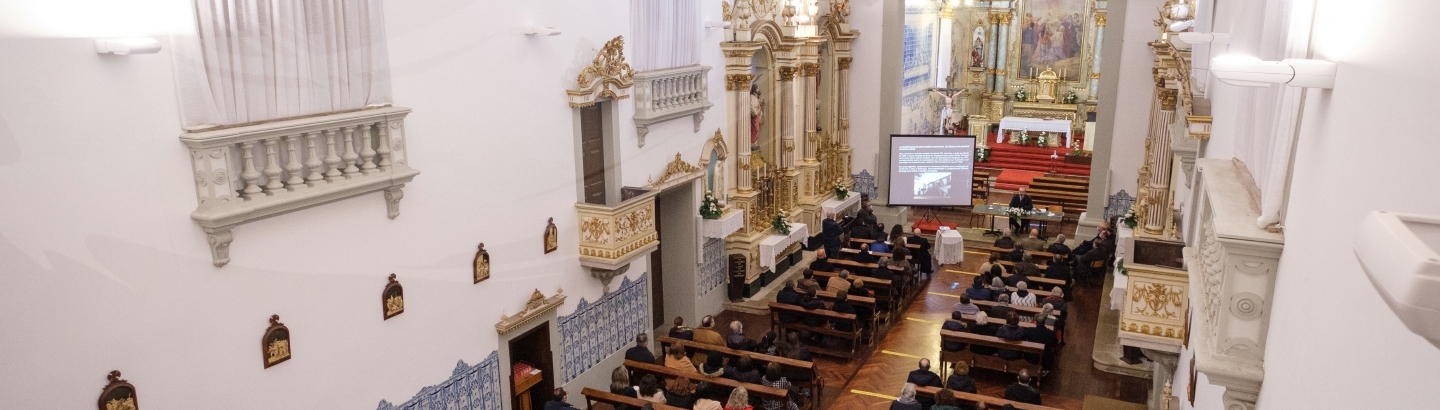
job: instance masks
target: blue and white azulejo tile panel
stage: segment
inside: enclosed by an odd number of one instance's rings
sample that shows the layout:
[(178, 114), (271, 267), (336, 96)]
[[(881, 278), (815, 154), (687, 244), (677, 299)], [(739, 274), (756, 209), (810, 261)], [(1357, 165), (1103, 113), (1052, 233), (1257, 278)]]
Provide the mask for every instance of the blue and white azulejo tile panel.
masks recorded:
[(725, 252), (725, 243), (723, 239), (715, 238), (709, 238), (703, 246), (703, 260), (697, 281), (698, 295), (703, 296), (724, 284), (726, 280), (726, 269), (727, 256)]
[(563, 383), (574, 379), (607, 357), (630, 345), (636, 334), (648, 331), (649, 314), (648, 273), (644, 273), (634, 282), (625, 277), (616, 291), (604, 295), (592, 304), (582, 298), (573, 314), (558, 317), (562, 348)]
[(396, 405), (384, 400), (380, 402), (377, 410), (501, 410), (502, 406), (498, 351), (493, 351), (489, 356), (478, 364), (471, 366), (460, 360), (449, 379), (439, 384), (423, 388), (409, 401)]

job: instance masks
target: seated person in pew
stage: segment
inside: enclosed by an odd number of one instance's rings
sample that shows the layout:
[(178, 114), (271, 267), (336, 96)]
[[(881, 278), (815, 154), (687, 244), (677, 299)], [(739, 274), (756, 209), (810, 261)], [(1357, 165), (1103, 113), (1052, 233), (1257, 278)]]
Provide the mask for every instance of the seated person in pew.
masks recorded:
[(1039, 251), (1045, 249), (1046, 246), (1045, 241), (1039, 238), (1039, 230), (1033, 228), (1029, 231), (1029, 235), (1018, 243), (1018, 247), (1026, 250), (1035, 251)]
[[(766, 370), (762, 380), (762, 384), (769, 387), (790, 391), (792, 384), (782, 374), (781, 367), (778, 363), (772, 362), (766, 366)], [(761, 398), (761, 407), (765, 410), (788, 410), (798, 407), (793, 403), (789, 402), (788, 397), (785, 401), (766, 398)]]
[(834, 265), (830, 263), (828, 258), (829, 254), (825, 247), (816, 250), (816, 259), (811, 262), (809, 266), (810, 269), (826, 272), (831, 272), (835, 271)]
[(1034, 387), (1032, 387), (1032, 380), (1027, 370), (1022, 369), (1017, 378), (1017, 383), (1007, 386), (1003, 399), (1037, 405), (1042, 405), (1040, 392)]
[(745, 383), (760, 384), (762, 375), (758, 371), (749, 356), (740, 356), (732, 366), (727, 366), (724, 371), (725, 378)]
[(724, 356), (720, 354), (713, 354), (707, 356), (705, 363), (701, 364), (698, 370), (703, 375), (707, 377), (724, 377), (725, 371), (724, 360)]
[(1001, 256), (998, 252), (991, 252), (986, 262), (982, 263), (978, 271), (983, 274), (990, 272), (993, 266), (997, 265), (1000, 260)]
[(859, 248), (859, 253), (855, 254), (851, 259), (856, 262), (863, 263), (875, 263), (877, 259), (875, 256), (870, 253), (875, 244), (871, 243), (872, 244), (862, 244)]
[[(787, 280), (781, 290), (777, 292), (776, 298), (776, 302), (789, 305), (800, 306), (802, 297), (801, 294), (794, 289), (794, 280)], [(794, 323), (800, 321), (799, 314), (783, 310), (778, 312), (778, 317), (780, 322), (788, 324)]]
[[(1026, 329), (1019, 326), (1019, 317), (1018, 313), (1011, 311), (1005, 317), (1005, 324), (996, 330), (995, 336), (1008, 341), (1024, 341), (1026, 338)], [(1001, 358), (1007, 360), (1016, 360), (1022, 357), (1020, 353), (1015, 351), (1004, 349), (1000, 349), (997, 355)]]
[(916, 385), (912, 383), (906, 383), (902, 388), (900, 396), (890, 405), (889, 410), (923, 410), (924, 406), (920, 402), (916, 400)]
[(997, 248), (1008, 249), (1013, 249), (1017, 246), (1012, 236), (1013, 234), (1009, 228), (1002, 229), (1002, 236), (993, 243), (993, 246)]
[(1051, 292), (1051, 294), (1038, 303), (1051, 305), (1055, 309), (1063, 311), (1066, 305), (1064, 288), (1056, 287)]
[(946, 381), (946, 388), (950, 390), (971, 393), (977, 393), (976, 381), (969, 375), (970, 367), (969, 362), (961, 361), (952, 364), (952, 373)]
[[(832, 304), (831, 310), (837, 313), (848, 314), (856, 314), (856, 308), (848, 302), (848, 293), (841, 292), (837, 292), (835, 296), (835, 300)], [(855, 330), (853, 321), (836, 320), (831, 323), (833, 329), (847, 332)]]
[[(965, 331), (965, 326), (963, 320), (963, 314), (958, 310), (952, 312), (951, 318), (942, 324), (942, 330), (955, 331), (961, 332)], [(966, 346), (964, 343), (945, 340), (942, 339), (941, 347), (943, 351), (954, 352), (963, 351)]]
[[(853, 280), (852, 285), (848, 293), (850, 296), (874, 297), (874, 292), (866, 288), (863, 281), (858, 278)], [(863, 325), (870, 323), (873, 318), (874, 311), (870, 307), (858, 306), (854, 306), (855, 312), (857, 317), (857, 321)]]
[(1016, 291), (1011, 293), (1010, 298), (1013, 304), (1017, 306), (1033, 307), (1037, 306), (1037, 299), (1035, 294), (1028, 291), (1028, 283), (1025, 281), (1019, 281), (1016, 285)]
[(1022, 262), (1026, 254), (1025, 249), (1017, 246), (1011, 251), (1007, 255), (1007, 260), (1015, 262)]
[(965, 295), (969, 297), (972, 300), (992, 300), (994, 296), (986, 285), (985, 277), (975, 277), (971, 287), (966, 289)]
[[(877, 263), (878, 266), (872, 270), (870, 277), (877, 278), (875, 279), (889, 280), (893, 281), (895, 277), (895, 273), (888, 268), (889, 258), (881, 258)], [(892, 285), (892, 289), (896, 287)]]
[(1014, 309), (1010, 305), (1010, 294), (1000, 294), (997, 300), (997, 305), (991, 306), (988, 312), (988, 316), (994, 318), (1001, 320), (1007, 317), (1009, 313), (1013, 313)]
[(776, 344), (778, 336), (774, 331), (767, 331), (767, 333), (763, 335), (761, 340), (750, 350), (757, 353), (771, 355), (775, 355), (778, 349)]
[(649, 336), (645, 333), (638, 333), (635, 337), (636, 345), (626, 350), (625, 360), (632, 360), (645, 363), (654, 364), (658, 362), (648, 346)]
[[(714, 330), (715, 323), (712, 315), (706, 315), (701, 318), (699, 328), (695, 329), (693, 342), (718, 346), (726, 346), (726, 339), (718, 332)], [(705, 362), (707, 353), (703, 351), (697, 351), (693, 356), (692, 362)]]
[(1056, 254), (1049, 263), (1043, 275), (1046, 278), (1065, 281), (1067, 287), (1071, 282), (1071, 273), (1069, 265), (1065, 261), (1059, 254)]
[(690, 328), (684, 325), (684, 318), (677, 316), (673, 321), (673, 328), (668, 332), (669, 337), (684, 340), (693, 340), (693, 329)]
[[(810, 291), (802, 301), (802, 307), (807, 310), (827, 310), (824, 302), (816, 296), (816, 292)], [(802, 322), (807, 326), (816, 327), (823, 326), (826, 320), (822, 317), (814, 315), (803, 315)]]
[[(931, 361), (927, 358), (923, 358), (919, 360), (917, 369), (910, 372), (907, 378), (907, 384), (912, 384), (918, 387), (922, 386), (927, 387), (943, 387), (943, 382), (937, 374), (930, 370)], [(918, 399), (923, 408), (929, 409), (935, 403), (932, 397), (923, 397)]]
[(908, 257), (910, 254), (907, 248), (902, 248), (895, 249), (895, 250), (888, 266), (896, 267), (900, 267), (902, 271), (907, 273), (914, 277), (918, 277), (916, 268), (916, 264), (911, 261)]
[(743, 323), (737, 320), (730, 323), (730, 328), (731, 332), (726, 338), (727, 347), (735, 350), (748, 351), (752, 351), (758, 343), (752, 339), (747, 338), (744, 332)]
[[(630, 383), (629, 370), (623, 366), (618, 366), (612, 372), (612, 381), (610, 385), (610, 393), (622, 396), (634, 398), (638, 398), (636, 387)], [(616, 410), (634, 410), (629, 406), (616, 406)]]
[(1025, 331), (1026, 337), (1025, 341), (1042, 344), (1044, 347), (1044, 352), (1040, 355), (1028, 353), (1023, 356), (1025, 360), (1033, 364), (1041, 364), (1046, 371), (1041, 373), (1043, 377), (1049, 370), (1053, 369), (1055, 353), (1054, 349), (1058, 342), (1055, 332), (1048, 326), (1046, 326), (1046, 319), (1041, 319), (1041, 316), (1036, 316), (1036, 326)]
[[(967, 332), (984, 336), (995, 336), (996, 325), (989, 323), (988, 316), (984, 311), (975, 314), (975, 323), (966, 328)], [(993, 355), (997, 353), (998, 349), (994, 347), (973, 344), (969, 346), (971, 352), (977, 355)]]
[(1048, 252), (1058, 256), (1063, 255), (1067, 255), (1071, 252), (1071, 248), (1065, 244), (1067, 237), (1063, 234), (1058, 234), (1054, 243), (1049, 245), (1046, 250)]
[(1033, 266), (1034, 265), (1023, 262), (1017, 264), (1014, 274), (1007, 277), (1003, 278), (1003, 282), (1008, 286), (1013, 287), (1019, 282), (1024, 281), (1028, 281), (1028, 277), (1030, 273), (1028, 269), (1024, 269), (1025, 265)]
[(937, 392), (934, 399), (935, 404), (929, 410), (959, 410), (958, 404), (954, 394), (949, 388), (943, 388)]
[(930, 252), (931, 246), (929, 240), (921, 236), (921, 229), (912, 227), (912, 235), (906, 239), (906, 244), (915, 244), (919, 246), (913, 254), (913, 259), (920, 265), (919, 268), (920, 271), (928, 274), (933, 272), (933, 266), (932, 256)]
[(693, 407), (696, 397), (696, 386), (689, 378), (683, 377), (668, 380), (665, 384), (664, 395), (666, 399), (665, 404), (672, 406), (683, 408), (689, 408)]
[(725, 410), (722, 401), (726, 399), (723, 389), (710, 388), (708, 383), (702, 382), (697, 387), (696, 399), (692, 408), (694, 410)]
[(973, 315), (979, 312), (980, 308), (972, 302), (972, 299), (967, 295), (960, 295), (960, 301), (952, 307), (952, 312), (969, 315)]
[[(1004, 282), (1000, 277), (996, 276), (997, 277), (992, 277), (989, 289), (994, 296), (993, 300), (999, 301), (1004, 300), (1008, 301), (1008, 297), (1009, 291)], [(995, 316), (993, 310), (990, 315)]]
[(664, 363), (665, 367), (684, 372), (696, 372), (697, 368), (688, 356), (686, 358), (685, 350), (680, 344), (676, 343), (671, 345), (665, 358)]
[[(801, 280), (796, 283), (796, 289), (798, 293), (807, 293), (810, 289), (818, 290), (822, 288), (815, 277), (813, 268), (808, 268), (803, 271)], [(833, 272), (833, 270), (820, 270), (824, 272)]]
[(568, 394), (563, 388), (556, 388), (553, 392), (552, 400), (547, 402), (543, 406), (544, 410), (578, 410), (577, 408), (571, 405), (566, 401)]
[(1032, 276), (1040, 274), (1040, 271), (1037, 264), (1036, 264), (1032, 255), (1026, 254), (1025, 253), (1015, 265), (1014, 274), (1019, 275)]
[(754, 410), (750, 402), (748, 392), (743, 386), (732, 389), (723, 409), (724, 410)]
[(838, 274), (836, 280), (831, 280), (827, 281), (826, 291), (838, 293), (847, 293), (851, 285), (849, 278), (849, 274), (848, 270), (841, 270)]
[(637, 390), (638, 394), (638, 398), (654, 403), (665, 404), (666, 400), (665, 396), (660, 387), (660, 384), (656, 376), (652, 374), (648, 374), (643, 376)]
[[(787, 358), (808, 362), (812, 361), (812, 357), (805, 342), (810, 336), (808, 331), (801, 331), (799, 332), (787, 332), (786, 340), (788, 345)], [(790, 379), (808, 381), (809, 377), (790, 377)]]

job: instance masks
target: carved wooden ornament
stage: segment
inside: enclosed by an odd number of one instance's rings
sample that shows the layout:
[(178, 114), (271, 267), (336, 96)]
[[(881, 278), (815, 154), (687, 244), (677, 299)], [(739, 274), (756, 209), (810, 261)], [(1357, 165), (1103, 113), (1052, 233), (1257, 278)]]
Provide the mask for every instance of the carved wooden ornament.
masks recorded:
[(287, 327), (279, 321), (279, 315), (272, 315), (269, 320), (270, 325), (265, 332), (262, 338), (262, 358), (265, 368), (268, 368), (279, 363), (289, 360), (291, 357), (290, 335)]
[(490, 258), (487, 251), (485, 249), (483, 243), (480, 243), (475, 257), (473, 261), (474, 272), (473, 270), (474, 282), (476, 284), (490, 277)]
[(553, 217), (548, 219), (547, 226), (544, 235), (544, 253), (548, 254), (558, 249), (558, 230), (556, 226), (553, 222)]
[(138, 400), (135, 387), (122, 378), (121, 380), (121, 372), (117, 370), (112, 370), (107, 376), (109, 382), (103, 389), (98, 401), (98, 410), (138, 410)]
[(382, 308), (384, 320), (387, 320), (404, 312), (404, 301), (403, 288), (396, 279), (396, 275), (393, 273), (389, 275), (389, 281), (382, 293)]

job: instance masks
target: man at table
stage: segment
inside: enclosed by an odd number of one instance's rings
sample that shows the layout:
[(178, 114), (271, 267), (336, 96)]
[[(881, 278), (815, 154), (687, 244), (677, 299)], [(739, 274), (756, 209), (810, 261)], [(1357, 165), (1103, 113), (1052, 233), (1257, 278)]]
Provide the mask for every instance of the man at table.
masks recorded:
[[(1009, 208), (1018, 208), (1026, 211), (1030, 211), (1034, 209), (1033, 203), (1033, 199), (1028, 195), (1025, 187), (1021, 187), (1015, 195), (1010, 199)], [(1022, 218), (1017, 222), (1011, 219), (1011, 226), (1014, 231), (1021, 231), (1029, 225), (1029, 219)]]
[(822, 222), (822, 228), (820, 236), (821, 241), (826, 252), (832, 254), (838, 253), (841, 246), (840, 237), (844, 231), (836, 219), (835, 212), (827, 212), (826, 217)]

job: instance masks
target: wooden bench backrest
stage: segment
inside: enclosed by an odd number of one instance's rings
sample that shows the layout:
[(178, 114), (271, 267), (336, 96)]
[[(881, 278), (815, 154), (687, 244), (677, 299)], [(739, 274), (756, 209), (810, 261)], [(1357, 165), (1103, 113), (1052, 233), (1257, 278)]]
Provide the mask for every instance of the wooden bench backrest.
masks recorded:
[[(851, 238), (850, 241), (853, 242), (867, 244), (875, 242), (871, 239), (859, 238)], [(921, 248), (919, 244), (915, 244), (907, 243), (906, 248), (917, 249)]]
[[(953, 391), (955, 397), (960, 400), (972, 403), (981, 402), (987, 403), (988, 409), (999, 409), (1008, 404), (1012, 405), (1018, 410), (1061, 410), (1056, 408), (1007, 400), (1000, 398), (965, 392), (957, 391)], [(934, 397), (942, 388), (925, 386), (916, 388), (917, 395)]]
[(717, 353), (731, 357), (737, 357), (744, 356), (749, 357), (754, 361), (765, 363), (777, 363), (786, 368), (794, 368), (814, 372), (816, 365), (812, 362), (798, 360), (755, 352), (737, 350), (722, 346), (711, 345), (687, 340), (673, 338), (666, 336), (661, 336), (656, 339), (663, 345), (679, 344), (683, 347)]
[[(1036, 315), (1042, 312), (1042, 309), (1038, 307), (1032, 307), (1011, 305), (1009, 306), (1021, 315), (1030, 316)], [(989, 308), (994, 306), (998, 306), (998, 302), (986, 300), (972, 300), (973, 303), (981, 307), (988, 312)], [(1054, 314), (1058, 315), (1060, 310), (1055, 310)], [(1002, 318), (994, 318), (997, 319), (1004, 319)]]
[[(876, 305), (876, 299), (872, 297), (853, 295), (847, 295), (847, 301), (853, 305), (874, 309)], [(817, 291), (816, 296), (827, 301), (834, 301), (836, 297), (835, 291)]]
[[(961, 321), (972, 324), (976, 322), (975, 315), (963, 314)], [(1035, 322), (1019, 322), (1019, 326), (1026, 328), (1031, 328), (1035, 327)], [(996, 324), (996, 318), (991, 318), (987, 320), (987, 324)], [(1000, 324), (1003, 324), (1003, 318), (1001, 318)]]
[[(867, 289), (888, 289), (892, 285), (890, 280), (875, 278), (861, 275), (851, 274), (848, 279), (852, 281), (858, 278), (865, 284)], [(838, 278), (838, 273), (834, 272), (816, 271), (812, 271), (816, 277), (817, 276), (831, 278)]]
[(640, 408), (647, 404), (652, 405), (655, 410), (683, 410), (682, 408), (663, 404), (653, 403), (642, 399), (620, 395), (587, 387), (581, 389), (581, 393), (587, 400), (587, 408), (595, 402), (605, 403), (618, 406), (622, 404), (631, 406), (636, 408)]
[[(1055, 254), (1045, 251), (1040, 251), (1028, 250), (1024, 252), (1030, 255), (1034, 258), (1042, 258), (1045, 260), (1050, 260)], [(1002, 255), (1007, 254), (1013, 250), (1004, 248), (995, 247), (993, 246), (976, 247), (979, 251), (1001, 253)]]
[(791, 305), (774, 302), (768, 302), (769, 308), (773, 310), (781, 310), (813, 316), (820, 316), (828, 320), (843, 320), (856, 321), (856, 314), (840, 313), (828, 310), (808, 310), (798, 306)]
[(722, 386), (727, 389), (733, 389), (737, 387), (744, 387), (752, 395), (757, 395), (776, 400), (785, 400), (789, 391), (756, 384), (739, 382), (721, 377), (709, 377), (697, 372), (686, 372), (662, 366), (629, 360), (625, 360), (623, 365), (632, 370), (636, 370), (663, 375), (665, 379), (680, 377), (685, 377), (694, 382), (705, 381), (713, 385)]
[(1038, 343), (1022, 341), (1007, 341), (998, 337), (992, 336), (981, 335), (970, 333), (945, 330), (940, 330), (942, 341), (948, 341), (987, 346), (1026, 353), (1032, 353), (1039, 354), (1044, 352), (1044, 345)]

